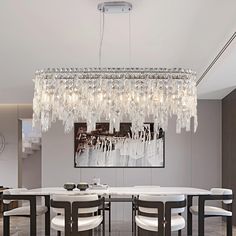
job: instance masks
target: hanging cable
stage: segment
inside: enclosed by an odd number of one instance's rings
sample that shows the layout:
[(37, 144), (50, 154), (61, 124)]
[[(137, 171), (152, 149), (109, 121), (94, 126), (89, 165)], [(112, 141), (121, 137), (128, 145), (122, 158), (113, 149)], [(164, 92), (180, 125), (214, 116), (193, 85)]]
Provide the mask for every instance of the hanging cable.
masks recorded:
[[(101, 67), (102, 63), (102, 49), (104, 36), (105, 20), (105, 11), (103, 8), (101, 12), (100, 10), (100, 33), (99, 31), (100, 36), (99, 51), (99, 67)], [(129, 50), (128, 48), (129, 60), (129, 66), (130, 68), (132, 63), (131, 58), (132, 51), (131, 44), (131, 14), (129, 10), (129, 15), (128, 36)]]
[(99, 42), (100, 44), (101, 36), (101, 27), (102, 29), (101, 24), (102, 16), (102, 12), (100, 11), (99, 17), (100, 15), (99, 20)]
[(131, 69), (131, 62), (132, 64), (131, 57), (131, 52), (132, 54), (131, 49), (131, 15), (129, 10), (129, 66)]
[(101, 67), (102, 62), (101, 57), (102, 59), (102, 47), (104, 35), (104, 30), (105, 20), (105, 16), (104, 9), (101, 14), (100, 12), (100, 37), (99, 52), (99, 67)]

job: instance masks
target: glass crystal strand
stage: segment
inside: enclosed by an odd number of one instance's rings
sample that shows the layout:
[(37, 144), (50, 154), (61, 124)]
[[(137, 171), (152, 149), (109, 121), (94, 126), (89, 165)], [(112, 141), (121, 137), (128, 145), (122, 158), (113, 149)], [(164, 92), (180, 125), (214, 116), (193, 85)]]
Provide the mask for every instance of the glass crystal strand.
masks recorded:
[[(170, 70), (166, 69), (126, 69), (112, 69), (54, 69), (36, 72), (33, 105), (33, 123), (40, 121), (43, 131), (48, 130), (52, 123), (58, 119), (63, 121), (65, 127), (65, 131), (69, 132), (73, 127), (74, 122), (81, 120), (85, 120), (88, 124), (88, 130), (91, 131), (96, 128), (96, 123), (100, 121), (104, 118), (110, 121), (111, 125), (111, 129), (119, 130), (119, 124), (124, 117), (128, 118), (132, 121), (133, 131), (134, 133), (141, 129), (147, 117), (154, 116), (155, 127), (161, 127), (166, 130), (168, 125), (168, 118), (176, 114), (176, 131), (180, 132), (182, 128), (190, 131), (190, 125), (191, 117), (194, 117), (194, 131), (196, 131), (197, 125), (197, 94), (195, 81), (196, 75), (188, 71), (177, 69)], [(158, 72), (152, 73), (156, 70)]]

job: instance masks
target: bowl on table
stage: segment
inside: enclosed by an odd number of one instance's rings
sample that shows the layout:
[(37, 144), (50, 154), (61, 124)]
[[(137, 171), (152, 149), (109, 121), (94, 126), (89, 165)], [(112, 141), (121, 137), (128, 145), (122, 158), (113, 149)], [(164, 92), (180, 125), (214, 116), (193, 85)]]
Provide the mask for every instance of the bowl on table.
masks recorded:
[(77, 187), (80, 191), (85, 191), (88, 187), (89, 189), (89, 187), (88, 183), (79, 183), (78, 182)]
[(73, 183), (66, 183), (65, 182), (64, 187), (67, 191), (71, 191), (76, 188), (76, 185)]

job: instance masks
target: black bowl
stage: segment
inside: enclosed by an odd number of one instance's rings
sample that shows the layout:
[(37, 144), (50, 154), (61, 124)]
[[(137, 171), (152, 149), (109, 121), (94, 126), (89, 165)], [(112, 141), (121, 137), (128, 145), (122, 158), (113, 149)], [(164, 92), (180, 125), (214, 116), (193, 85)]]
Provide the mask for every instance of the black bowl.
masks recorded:
[(88, 187), (89, 189), (89, 185), (86, 183), (79, 183), (78, 185), (77, 183), (77, 188), (81, 191), (85, 191)]
[(76, 185), (73, 183), (66, 183), (65, 182), (64, 187), (67, 191), (71, 191), (76, 188)]

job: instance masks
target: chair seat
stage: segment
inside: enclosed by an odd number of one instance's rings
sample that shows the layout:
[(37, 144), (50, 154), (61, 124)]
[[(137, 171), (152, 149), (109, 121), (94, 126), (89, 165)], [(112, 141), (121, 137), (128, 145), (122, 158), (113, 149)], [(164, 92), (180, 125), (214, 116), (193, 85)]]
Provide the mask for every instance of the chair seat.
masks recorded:
[[(205, 206), (204, 211), (204, 215), (209, 216), (232, 216), (232, 212), (218, 207), (209, 206)], [(198, 206), (191, 206), (190, 208), (190, 212), (195, 215), (199, 214), (198, 213)]]
[[(143, 229), (150, 231), (156, 231), (157, 233), (158, 227), (158, 219), (155, 217), (148, 217), (139, 215), (135, 217), (135, 219), (137, 226)], [(185, 226), (185, 220), (182, 216), (178, 215), (172, 215), (171, 218), (171, 231), (177, 231), (183, 229)]]
[[(4, 216), (22, 216), (20, 215), (29, 216), (30, 214), (30, 206), (24, 206), (22, 207), (14, 208), (14, 209), (7, 211), (4, 212)], [(45, 214), (48, 210), (49, 209), (45, 206), (41, 206), (39, 205), (37, 206), (36, 207), (36, 214), (37, 216)]]
[[(103, 219), (104, 218), (100, 215), (96, 216), (86, 217), (79, 217), (78, 220), (78, 231), (84, 231), (89, 230), (95, 228), (101, 224)], [(59, 231), (64, 231), (65, 227), (65, 216), (63, 215), (57, 215), (59, 216), (55, 216), (51, 221), (51, 227), (56, 230)]]

